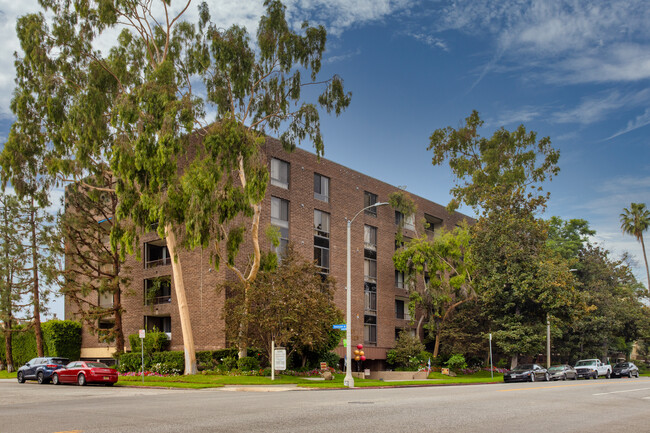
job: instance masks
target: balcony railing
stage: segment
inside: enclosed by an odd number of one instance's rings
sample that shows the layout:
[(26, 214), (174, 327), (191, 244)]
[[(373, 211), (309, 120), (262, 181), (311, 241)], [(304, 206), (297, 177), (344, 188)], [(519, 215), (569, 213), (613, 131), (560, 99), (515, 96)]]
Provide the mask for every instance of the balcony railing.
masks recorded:
[(171, 298), (170, 294), (165, 296), (158, 296), (150, 299), (146, 299), (145, 301), (145, 305), (154, 305), (171, 303)]
[(166, 257), (161, 259), (155, 260), (153, 260), (145, 262), (145, 267), (146, 269), (153, 268), (161, 266), (164, 266), (171, 265), (171, 259), (170, 257)]

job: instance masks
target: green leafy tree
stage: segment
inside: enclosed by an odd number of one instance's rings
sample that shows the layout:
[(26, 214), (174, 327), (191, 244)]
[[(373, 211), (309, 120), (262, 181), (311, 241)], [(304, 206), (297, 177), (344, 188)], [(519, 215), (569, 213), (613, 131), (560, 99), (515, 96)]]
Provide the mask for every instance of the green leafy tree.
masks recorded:
[(546, 317), (556, 320), (568, 317), (577, 300), (567, 263), (547, 247), (547, 225), (536, 218), (536, 213), (546, 205), (549, 195), (543, 192), (542, 184), (558, 173), (559, 151), (553, 148), (548, 137), (537, 140), (536, 133), (528, 131), (522, 125), (513, 132), (500, 128), (490, 138), (480, 137), (478, 129), (484, 124), (475, 110), (466, 120), (466, 124), (458, 129), (449, 127), (437, 130), (431, 135), (429, 149), (433, 151), (433, 165), (440, 165), (446, 160), (456, 177), (456, 186), (450, 191), (454, 197), (448, 208), (454, 209), (463, 202), (481, 213), (479, 220), (471, 229), (472, 234), (470, 256), (475, 267), (474, 286), (486, 307), (496, 343), (504, 352), (512, 357), (511, 364), (516, 365), (519, 353), (530, 354), (539, 352), (541, 340), (540, 324), (546, 322)]
[(614, 357), (620, 352), (630, 352), (634, 341), (642, 336), (649, 320), (648, 309), (644, 304), (645, 291), (642, 285), (637, 282), (630, 267), (626, 262), (626, 257), (619, 259), (612, 259), (608, 251), (588, 243), (579, 253), (575, 274), (578, 281), (577, 288), (587, 307), (574, 320), (556, 324), (561, 333), (554, 340), (554, 347), (568, 363), (584, 357), (597, 357), (605, 360), (608, 355)]
[(582, 219), (573, 219), (566, 221), (554, 215), (548, 222), (548, 236), (547, 245), (565, 259), (571, 261), (577, 259), (579, 252), (589, 241), (589, 236), (595, 235), (595, 230), (590, 229), (587, 221)]
[[(61, 248), (65, 249), (68, 265), (63, 273), (61, 290), (68, 302), (75, 305), (77, 318), (83, 322), (89, 331), (99, 336), (101, 342), (115, 343), (116, 353), (123, 353), (125, 346), (122, 316), (122, 297), (130, 280), (128, 271), (125, 267), (119, 244), (113, 250), (109, 241), (117, 205), (117, 196), (114, 192), (102, 191), (79, 184), (70, 184), (66, 191), (66, 211), (59, 220), (63, 241)], [(110, 179), (93, 179), (87, 178), (84, 183), (93, 185), (110, 186)]]
[(286, 253), (276, 270), (265, 270), (259, 273), (258, 278), (247, 287), (240, 281), (228, 285), (226, 289), (229, 293), (223, 311), (228, 321), (231, 338), (238, 339), (242, 321), (255, 326), (244, 326), (248, 333), (248, 340), (251, 344), (263, 349), (271, 360), (271, 342), (275, 341), (276, 345), (288, 347), (288, 358), (294, 353), (305, 354), (308, 350), (319, 351), (331, 345), (330, 329), (342, 315), (333, 302), (334, 286), (333, 281), (328, 277), (324, 278), (314, 263), (306, 261), (289, 245)]
[(650, 210), (647, 209), (645, 203), (631, 203), (630, 208), (624, 208), (623, 213), (620, 214), (621, 227), (624, 233), (632, 235), (641, 243), (646, 270), (649, 294), (650, 292), (650, 270), (646, 253), (643, 236), (643, 232), (647, 231), (650, 226)]
[[(0, 161), (7, 176), (14, 184), (27, 166), (47, 166), (47, 174), (88, 185), (83, 181), (89, 174), (114, 178), (118, 206), (110, 240), (114, 250), (119, 241), (122, 253), (133, 253), (140, 234), (156, 226), (159, 235), (166, 240), (172, 260), (173, 276), (185, 350), (185, 373), (196, 372), (194, 344), (179, 253), (182, 248), (206, 247), (216, 235), (217, 264), (224, 260), (242, 281), (252, 282), (260, 269), (259, 218), (269, 172), (258, 153), (265, 132), (281, 132), (280, 139), (288, 150), (304, 139), (310, 139), (320, 155), (323, 149), (318, 106), (337, 115), (351, 102), (339, 76), (317, 81), (326, 39), (325, 28), (304, 25), (298, 33), (291, 30), (285, 18), (284, 7), (279, 1), (266, 1), (267, 13), (260, 19), (255, 49), (243, 27), (234, 26), (224, 30), (211, 23), (207, 4), (199, 4), (199, 21), (195, 24), (180, 20), (190, 1), (174, 16), (167, 2), (133, 4), (116, 1), (87, 1), (81, 5), (61, 0), (42, 1), (43, 12), (54, 15), (50, 25), (42, 12), (19, 18), (16, 29), (25, 56), (16, 60), (17, 75), (12, 110), (17, 117)], [(104, 53), (95, 47), (95, 40), (107, 31), (121, 31), (114, 46)], [(234, 260), (246, 235), (253, 245), (253, 256), (238, 267)], [(303, 102), (301, 91), (305, 86), (324, 86), (316, 104)], [(240, 215), (252, 219), (247, 229), (240, 224), (228, 225)], [(205, 92), (195, 93), (193, 83), (203, 81)], [(166, 18), (157, 21), (157, 6)], [(208, 110), (216, 111), (216, 117), (207, 118)], [(9, 156), (16, 153), (27, 156), (19, 159)], [(310, 74), (308, 79), (301, 77), (304, 70)], [(239, 353), (245, 355), (245, 340)]]
[(2, 325), (4, 344), (4, 362), (8, 371), (12, 373), (15, 369), (13, 362), (12, 341), (12, 334), (16, 331), (17, 319), (22, 316), (29, 305), (24, 303), (23, 296), (29, 293), (29, 276), (26, 271), (29, 256), (22, 243), (21, 234), (15, 222), (21, 218), (24, 207), (17, 197), (0, 193), (0, 321)]
[[(429, 329), (435, 341), (433, 353), (433, 358), (438, 356), (441, 338), (444, 327), (457, 307), (477, 296), (472, 285), (472, 266), (466, 260), (469, 249), (470, 235), (467, 225), (462, 225), (449, 232), (443, 232), (432, 240), (425, 236), (413, 239), (407, 243), (394, 254), (393, 259), (397, 270), (405, 273), (408, 284), (410, 295), (411, 311), (421, 311), (421, 320), (427, 320), (425, 328)], [(423, 284), (416, 284), (416, 279), (421, 279)]]
[(559, 151), (553, 148), (548, 137), (537, 140), (537, 134), (520, 125), (514, 132), (500, 128), (489, 138), (479, 136), (479, 129), (484, 123), (476, 110), (471, 115), (467, 117), (465, 126), (456, 129), (449, 127), (438, 129), (431, 135), (429, 148), (433, 153), (432, 165), (440, 165), (447, 160), (456, 180), (456, 186), (450, 190), (454, 198), (449, 207), (453, 209), (463, 203), (475, 208), (483, 206), (490, 197), (496, 195), (508, 195), (518, 190), (529, 192), (536, 203), (543, 204), (548, 196), (541, 194), (541, 183), (557, 174), (559, 170), (557, 163), (559, 159)]

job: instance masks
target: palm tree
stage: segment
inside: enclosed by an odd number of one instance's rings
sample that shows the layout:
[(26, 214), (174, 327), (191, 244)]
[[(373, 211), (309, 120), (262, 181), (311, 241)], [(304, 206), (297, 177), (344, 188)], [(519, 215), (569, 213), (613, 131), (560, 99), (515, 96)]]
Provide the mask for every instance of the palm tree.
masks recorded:
[(631, 203), (630, 209), (624, 208), (623, 212), (620, 217), (622, 232), (635, 236), (637, 240), (641, 242), (642, 249), (645, 263), (649, 289), (650, 292), (650, 275), (643, 237), (643, 232), (647, 230), (650, 226), (650, 210), (647, 209), (645, 203)]

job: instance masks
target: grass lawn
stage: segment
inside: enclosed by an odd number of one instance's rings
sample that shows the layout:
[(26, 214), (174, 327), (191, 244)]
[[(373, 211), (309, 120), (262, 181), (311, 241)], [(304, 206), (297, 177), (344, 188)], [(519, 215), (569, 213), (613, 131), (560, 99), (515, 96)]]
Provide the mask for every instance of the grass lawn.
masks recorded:
[[(316, 381), (301, 377), (278, 375), (273, 382), (269, 377), (251, 376), (192, 375), (188, 376), (173, 376), (167, 377), (145, 376), (144, 386), (178, 387), (187, 388), (201, 388), (220, 387), (226, 385), (261, 385), (265, 386), (295, 384), (300, 387), (313, 388), (344, 388), (344, 374), (337, 374), (332, 381)], [(492, 380), (489, 372), (482, 371), (471, 375), (460, 375), (456, 377), (445, 376), (439, 373), (430, 373), (428, 381), (419, 380), (388, 382), (378, 380), (362, 379), (355, 379), (355, 387), (389, 387), (415, 385), (436, 385), (474, 383), (502, 382), (502, 374), (496, 372)], [(142, 386), (142, 378), (137, 376), (120, 376), (118, 386)]]
[(7, 370), (1, 370), (0, 373), (0, 379), (16, 379), (16, 372), (10, 373), (7, 372)]

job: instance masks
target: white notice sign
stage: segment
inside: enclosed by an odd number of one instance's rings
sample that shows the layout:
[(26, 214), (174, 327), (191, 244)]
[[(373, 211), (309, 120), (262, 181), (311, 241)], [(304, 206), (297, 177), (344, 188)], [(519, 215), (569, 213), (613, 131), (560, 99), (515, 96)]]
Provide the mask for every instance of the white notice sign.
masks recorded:
[(286, 349), (284, 348), (276, 348), (274, 352), (274, 366), (275, 370), (286, 370)]
[(144, 339), (145, 337), (146, 331), (144, 329), (140, 329), (139, 332), (139, 338)]

